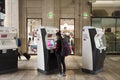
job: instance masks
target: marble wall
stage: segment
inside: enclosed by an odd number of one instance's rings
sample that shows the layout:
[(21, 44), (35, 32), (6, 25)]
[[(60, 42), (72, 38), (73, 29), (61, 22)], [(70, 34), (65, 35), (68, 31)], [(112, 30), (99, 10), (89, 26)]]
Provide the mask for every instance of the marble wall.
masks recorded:
[[(82, 44), (81, 43), (82, 31), (82, 27), (86, 25), (90, 25), (90, 19), (91, 13), (90, 15), (91, 9), (90, 4), (88, 4), (88, 0), (19, 0), (19, 27), (20, 31), (19, 32), (20, 36), (22, 39), (23, 44), (21, 49), (23, 53), (24, 52), (27, 52), (27, 47), (26, 42), (27, 44), (26, 36), (27, 38), (26, 32), (27, 26), (26, 28), (27, 21), (26, 23), (27, 18), (42, 18), (42, 25), (45, 26), (53, 26), (59, 28), (60, 22), (59, 24), (60, 18), (74, 18), (75, 20), (75, 54), (81, 55), (81, 51), (82, 47), (81, 49)], [(88, 17), (83, 17), (83, 13), (88, 13)], [(54, 14), (52, 15), (54, 16), (50, 17), (48, 15), (50, 12)]]

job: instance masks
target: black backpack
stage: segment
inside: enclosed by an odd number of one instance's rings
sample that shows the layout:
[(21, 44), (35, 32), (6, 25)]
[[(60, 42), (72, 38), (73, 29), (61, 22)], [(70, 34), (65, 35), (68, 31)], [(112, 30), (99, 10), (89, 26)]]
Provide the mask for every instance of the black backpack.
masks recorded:
[(61, 38), (61, 56), (68, 56), (71, 52), (70, 47), (67, 41), (63, 38), (62, 40)]

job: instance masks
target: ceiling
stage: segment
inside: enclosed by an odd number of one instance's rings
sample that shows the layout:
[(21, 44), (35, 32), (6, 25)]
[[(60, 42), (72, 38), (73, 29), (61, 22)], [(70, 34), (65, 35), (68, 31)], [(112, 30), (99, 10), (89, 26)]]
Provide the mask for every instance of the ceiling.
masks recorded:
[(93, 3), (93, 7), (120, 7), (120, 0), (95, 0), (97, 1)]

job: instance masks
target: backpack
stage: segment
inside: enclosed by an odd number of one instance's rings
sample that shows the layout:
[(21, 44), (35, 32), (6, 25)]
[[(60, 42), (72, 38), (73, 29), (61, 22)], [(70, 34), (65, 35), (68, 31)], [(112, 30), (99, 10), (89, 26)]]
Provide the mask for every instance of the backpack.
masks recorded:
[(68, 56), (71, 52), (70, 47), (68, 43), (65, 39), (61, 39), (61, 56)]

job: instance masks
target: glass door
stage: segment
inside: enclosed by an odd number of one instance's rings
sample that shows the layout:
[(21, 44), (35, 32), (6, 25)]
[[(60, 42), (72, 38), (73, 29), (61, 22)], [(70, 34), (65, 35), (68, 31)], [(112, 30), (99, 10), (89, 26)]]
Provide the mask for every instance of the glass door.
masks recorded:
[(28, 52), (30, 54), (36, 54), (37, 50), (37, 41), (36, 43), (37, 39), (37, 27), (40, 27), (41, 25), (42, 19), (32, 19), (28, 18), (27, 21), (27, 38)]

